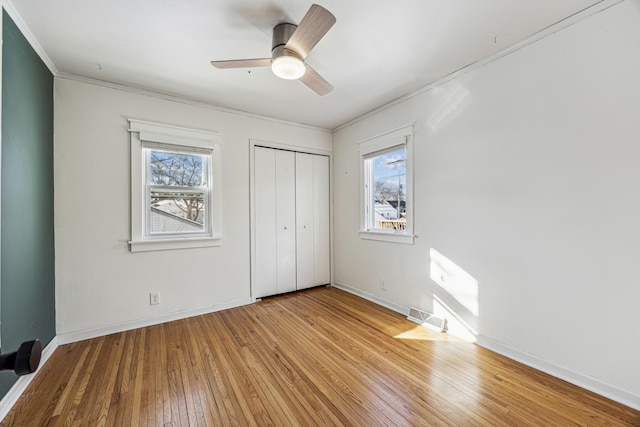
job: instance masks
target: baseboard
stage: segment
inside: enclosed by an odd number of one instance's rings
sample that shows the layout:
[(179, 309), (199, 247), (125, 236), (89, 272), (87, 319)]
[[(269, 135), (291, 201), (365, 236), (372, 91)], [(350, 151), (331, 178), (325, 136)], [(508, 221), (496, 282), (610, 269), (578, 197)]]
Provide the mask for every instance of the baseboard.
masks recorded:
[(0, 401), (0, 423), (4, 419), (31, 382), (42, 368), (56, 349), (61, 345), (97, 337), (153, 325), (215, 312), (250, 304), (255, 301), (251, 298), (242, 298), (227, 302), (210, 306), (187, 310), (147, 319), (143, 319), (119, 324), (61, 334), (53, 338), (43, 350), (39, 367), (37, 371), (33, 374), (20, 377), (7, 393)]
[(125, 322), (113, 325), (58, 334), (59, 345), (62, 345), (98, 337), (145, 327), (196, 316), (215, 312), (237, 307), (253, 303), (253, 299), (249, 297), (232, 300), (227, 302), (199, 308), (181, 311), (155, 317)]
[(478, 335), (476, 344), (509, 358), (543, 372), (600, 395), (608, 398), (637, 410), (640, 410), (640, 396), (630, 392), (623, 390), (599, 380), (556, 365), (543, 360), (531, 354), (520, 351), (482, 335)]
[[(482, 335), (478, 334), (476, 344), (528, 366), (610, 399), (640, 411), (640, 396), (591, 377), (578, 373), (543, 360), (531, 354), (520, 351)], [(397, 312), (403, 315), (407, 315), (409, 308), (391, 302), (377, 296), (335, 281), (332, 286), (361, 297), (372, 302)]]
[(409, 313), (409, 307), (405, 307), (374, 295), (363, 291), (338, 282), (333, 282), (332, 286), (345, 291), (361, 297), (405, 316)]
[(19, 377), (17, 381), (0, 401), (0, 423), (3, 420), (26, 389), (28, 385), (32, 382), (36, 375), (39, 373), (50, 357), (59, 346), (59, 341), (57, 337), (54, 337), (42, 351), (40, 363), (38, 368), (35, 373)]
[[(56, 349), (61, 345), (69, 343), (153, 325), (186, 318), (250, 304), (254, 302), (252, 298), (243, 298), (212, 306), (178, 312), (153, 318), (123, 323), (95, 329), (72, 332), (54, 337), (43, 350), (40, 365), (37, 371), (33, 374), (20, 377), (0, 402), (0, 422), (1, 422)], [(640, 396), (616, 387), (591, 377), (583, 375), (543, 360), (531, 354), (520, 351), (482, 335), (478, 335), (476, 344), (509, 358), (546, 373), (640, 411)], [(374, 295), (334, 281), (333, 286), (337, 288), (361, 297), (405, 316), (410, 308), (396, 304)]]

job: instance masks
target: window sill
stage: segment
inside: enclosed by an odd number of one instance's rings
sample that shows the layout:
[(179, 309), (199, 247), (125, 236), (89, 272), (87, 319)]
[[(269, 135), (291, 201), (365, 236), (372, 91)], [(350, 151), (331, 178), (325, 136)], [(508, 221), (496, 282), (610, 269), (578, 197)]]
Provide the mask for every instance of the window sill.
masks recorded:
[(221, 236), (216, 236), (212, 237), (197, 237), (189, 238), (167, 239), (144, 240), (129, 241), (131, 252), (137, 252), (154, 251), (195, 248), (212, 247), (221, 246)]
[(358, 233), (361, 239), (381, 241), (395, 243), (408, 244), (413, 245), (416, 236), (412, 234), (399, 234), (390, 232), (374, 231), (365, 231), (363, 230)]

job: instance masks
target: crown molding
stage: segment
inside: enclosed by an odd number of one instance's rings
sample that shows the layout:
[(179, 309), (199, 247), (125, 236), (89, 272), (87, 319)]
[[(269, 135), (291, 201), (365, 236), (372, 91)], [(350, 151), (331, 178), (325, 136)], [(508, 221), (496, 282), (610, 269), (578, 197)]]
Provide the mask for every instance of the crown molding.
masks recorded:
[(217, 111), (289, 126), (328, 133), (333, 133), (330, 129), (315, 126), (252, 113), (245, 111), (221, 106), (205, 102), (140, 88), (101, 80), (59, 71), (40, 44), (10, 0), (0, 0), (4, 9), (28, 42), (50, 71), (54, 77), (77, 81), (152, 97)]
[(626, 0), (603, 0), (545, 28), (522, 41), (506, 48), (490, 56), (461, 68), (435, 81), (406, 94), (332, 129), (321, 128), (316, 126), (279, 119), (199, 101), (125, 85), (100, 80), (78, 75), (60, 72), (55, 66), (15, 8), (10, 0), (1, 0), (3, 7), (27, 40), (54, 76), (102, 86), (159, 98), (214, 110), (296, 127), (331, 133), (339, 131), (395, 106), (442, 85), (454, 79), (491, 63), (511, 54), (589, 17), (597, 14)]
[(30, 30), (10, 0), (1, 0), (3, 9), (4, 9), (36, 53), (55, 77), (58, 73), (58, 71), (54, 64), (42, 47), (34, 35)]
[(94, 85), (123, 91), (189, 105), (221, 112), (270, 122), (293, 127), (317, 131), (327, 133), (333, 133), (331, 129), (324, 128), (302, 123), (295, 122), (262, 115), (205, 102), (164, 93), (121, 84), (63, 72), (58, 72), (55, 76), (61, 79), (65, 79)]
[(626, 0), (601, 0), (601, 1), (553, 24), (530, 36), (524, 40), (508, 47), (490, 56), (477, 61), (463, 67), (435, 81), (406, 94), (349, 121), (333, 129), (333, 132), (337, 132), (360, 122), (379, 113), (395, 106), (442, 85), (456, 78), (487, 65), (526, 47), (555, 33), (571, 26), (589, 17), (597, 14)]

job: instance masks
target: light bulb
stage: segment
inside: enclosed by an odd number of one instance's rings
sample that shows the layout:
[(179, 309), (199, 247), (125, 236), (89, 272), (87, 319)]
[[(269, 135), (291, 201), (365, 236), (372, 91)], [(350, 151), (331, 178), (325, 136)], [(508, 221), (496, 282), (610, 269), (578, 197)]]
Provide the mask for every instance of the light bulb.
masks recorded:
[(306, 68), (304, 62), (300, 59), (294, 56), (282, 56), (275, 58), (272, 62), (272, 70), (275, 75), (283, 79), (292, 80), (301, 78), (305, 74)]

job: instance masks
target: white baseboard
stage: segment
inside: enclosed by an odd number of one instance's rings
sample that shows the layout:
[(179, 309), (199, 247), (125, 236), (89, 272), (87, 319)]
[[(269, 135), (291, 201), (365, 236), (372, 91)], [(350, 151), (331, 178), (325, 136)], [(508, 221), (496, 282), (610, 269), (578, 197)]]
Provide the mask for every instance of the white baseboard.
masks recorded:
[(31, 383), (37, 374), (39, 373), (50, 357), (60, 344), (58, 338), (54, 337), (42, 351), (40, 363), (38, 368), (35, 373), (19, 377), (17, 381), (0, 401), (0, 423), (4, 419), (30, 383)]
[(405, 307), (403, 306), (389, 301), (372, 294), (363, 291), (344, 284), (337, 282), (333, 282), (332, 286), (345, 291), (361, 297), (405, 316), (407, 316), (409, 311), (409, 307)]
[[(520, 351), (482, 335), (478, 334), (476, 344), (528, 366), (610, 399), (640, 411), (640, 396), (591, 377), (578, 373), (543, 360), (531, 354)], [(403, 315), (407, 315), (409, 308), (388, 301), (382, 298), (338, 282), (334, 282), (333, 286), (395, 311)]]
[[(53, 353), (60, 345), (162, 323), (214, 312), (250, 304), (255, 301), (251, 298), (244, 298), (212, 306), (173, 313), (153, 318), (129, 322), (87, 330), (72, 332), (54, 337), (43, 350), (40, 365), (37, 371), (33, 374), (20, 377), (14, 385), (0, 401), (0, 423), (4, 418)], [(531, 354), (520, 351), (482, 335), (478, 335), (476, 344), (509, 358), (546, 373), (640, 411), (640, 396), (611, 385), (591, 377), (586, 376), (545, 361)], [(361, 297), (403, 315), (407, 315), (409, 308), (396, 304), (374, 295), (334, 281), (333, 286), (337, 288)]]
[(478, 335), (476, 344), (509, 358), (565, 381), (598, 394), (640, 411), (640, 396), (616, 387), (594, 378), (587, 376), (548, 362), (541, 359), (534, 355), (520, 351), (509, 346), (482, 335)]
[(69, 332), (65, 333), (60, 333), (57, 337), (60, 345), (67, 344), (84, 340), (126, 331), (192, 317), (237, 307), (253, 303), (254, 299), (250, 298), (242, 298), (214, 305), (181, 311), (150, 318), (141, 319), (122, 323), (95, 328)]
[(97, 337), (139, 328), (210, 313), (253, 303), (255, 299), (249, 298), (243, 298), (227, 302), (205, 307), (177, 312), (152, 318), (139, 320), (97, 328), (61, 334), (53, 338), (43, 350), (39, 367), (37, 371), (33, 374), (20, 377), (4, 397), (0, 401), (0, 422), (3, 420), (34, 378), (57, 348), (62, 345)]

